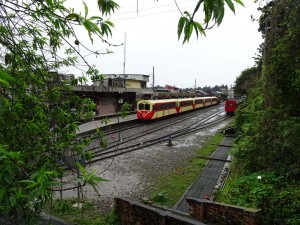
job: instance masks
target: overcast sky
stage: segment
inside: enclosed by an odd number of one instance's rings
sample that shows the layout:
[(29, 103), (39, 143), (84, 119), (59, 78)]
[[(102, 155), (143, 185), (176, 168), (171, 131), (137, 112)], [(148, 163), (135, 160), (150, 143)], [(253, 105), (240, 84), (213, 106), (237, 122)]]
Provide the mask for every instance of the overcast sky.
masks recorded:
[[(122, 7), (110, 18), (114, 23), (113, 36), (109, 41), (113, 44), (119, 44), (124, 42), (124, 37), (126, 32), (126, 60), (125, 73), (132, 74), (144, 74), (151, 75), (148, 86), (152, 86), (152, 71), (154, 65), (155, 85), (174, 85), (180, 88), (194, 87), (196, 82), (197, 87), (220, 85), (223, 84), (232, 85), (241, 71), (254, 65), (253, 58), (257, 52), (257, 48), (262, 41), (261, 34), (257, 31), (258, 27), (257, 22), (250, 21), (250, 16), (253, 15), (258, 18), (257, 6), (250, 0), (244, 0), (245, 7), (236, 6), (236, 15), (226, 8), (223, 22), (219, 27), (215, 27), (211, 30), (207, 31), (207, 36), (196, 38), (195, 32), (189, 43), (182, 45), (182, 39), (178, 42), (177, 35), (177, 26), (180, 15), (173, 0), (139, 0), (138, 13), (137, 12), (137, 0), (115, 1)], [(108, 48), (114, 53), (109, 55), (104, 55), (97, 58), (90, 57), (88, 61), (100, 68), (100, 72), (104, 74), (123, 74), (124, 50), (124, 46)], [(179, 7), (184, 11), (192, 12), (197, 1), (195, 0), (178, 0)], [(98, 43), (94, 42), (94, 48), (101, 49), (107, 48), (102, 42)], [(94, 14), (95, 5), (89, 5), (90, 9), (88, 14)]]

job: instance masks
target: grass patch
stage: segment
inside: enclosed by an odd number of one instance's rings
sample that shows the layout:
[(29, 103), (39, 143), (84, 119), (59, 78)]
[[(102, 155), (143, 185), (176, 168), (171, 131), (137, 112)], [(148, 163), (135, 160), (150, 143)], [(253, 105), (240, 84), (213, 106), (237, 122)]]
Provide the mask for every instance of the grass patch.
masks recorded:
[(196, 156), (190, 162), (187, 166), (183, 167), (179, 167), (170, 173), (161, 177), (158, 182), (153, 188), (154, 190), (152, 194), (150, 194), (150, 200), (156, 204), (161, 205), (167, 207), (173, 207), (180, 199), (190, 185), (198, 178), (200, 173), (208, 161), (199, 157), (210, 157), (212, 153), (213, 153), (224, 138), (223, 134), (217, 131), (217, 134), (211, 138), (205, 143), (203, 148), (199, 149), (196, 153)]
[(51, 210), (53, 215), (59, 218), (71, 223), (75, 225), (117, 225), (119, 224), (116, 211), (114, 209), (107, 214), (108, 215), (103, 215), (100, 210), (94, 202), (85, 199), (80, 201), (80, 203), (83, 206), (80, 208), (73, 207), (74, 204), (78, 203), (77, 197), (73, 199), (69, 199), (60, 201), (61, 200), (54, 200), (52, 206), (52, 211), (49, 206), (47, 210), (46, 209), (46, 213), (50, 214)]
[(229, 194), (227, 194), (231, 192), (231, 190), (230, 190), (234, 182), (242, 176), (244, 175), (243, 168), (242, 168), (235, 163), (235, 161), (233, 161), (230, 166), (230, 171), (229, 175), (227, 179), (224, 187), (216, 192), (214, 196), (215, 197), (215, 201), (218, 202), (230, 204), (231, 203), (230, 198), (231, 198)]

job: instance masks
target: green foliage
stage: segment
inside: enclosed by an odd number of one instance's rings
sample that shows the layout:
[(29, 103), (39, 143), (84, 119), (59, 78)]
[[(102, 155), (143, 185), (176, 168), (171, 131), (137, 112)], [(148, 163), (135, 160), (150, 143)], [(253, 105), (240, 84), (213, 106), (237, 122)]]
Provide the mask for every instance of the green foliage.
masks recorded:
[[(273, 0), (261, 8), (260, 28), (265, 38), (262, 58), (258, 61), (263, 62), (260, 80), (256, 83), (256, 87), (251, 87), (247, 92), (248, 101), (239, 107), (237, 111), (236, 124), (238, 135), (233, 152), (238, 166), (243, 168), (245, 176), (233, 182), (222, 195), (227, 202), (246, 206), (261, 207), (263, 211), (263, 223), (268, 224), (299, 224), (299, 206), (300, 196), (299, 192), (300, 164), (300, 140), (299, 136), (300, 130), (300, 85), (299, 81), (300, 45), (300, 2), (296, 0)], [(240, 89), (248, 75), (251, 76), (250, 70), (236, 81)], [(259, 175), (263, 178), (258, 182), (254, 177)], [(262, 183), (264, 175), (267, 182)]]
[(114, 11), (119, 8), (119, 5), (115, 2), (111, 0), (98, 0), (98, 4), (99, 8), (103, 15), (105, 14), (108, 15), (112, 13), (112, 12), (116, 12)]
[(220, 194), (218, 192), (217, 201), (224, 202), (228, 204), (236, 205), (245, 207), (262, 208), (261, 223), (264, 224), (298, 224), (300, 218), (299, 214), (300, 192), (298, 188), (299, 183), (294, 183), (290, 184), (286, 182), (284, 178), (276, 176), (273, 172), (268, 173), (254, 173), (231, 180), (229, 180), (224, 190)]
[(232, 181), (225, 191), (222, 192), (222, 196), (217, 197), (228, 203), (244, 207), (257, 208), (263, 208), (267, 207), (268, 201), (269, 198), (274, 195), (277, 189), (276, 185), (283, 178), (277, 177), (272, 173), (254, 173), (247, 176), (244, 176)]
[[(266, 209), (265, 207), (263, 216), (264, 224), (279, 224), (298, 225), (300, 221), (300, 216), (299, 212), (300, 208), (300, 198), (299, 181), (298, 183), (286, 184), (279, 189), (276, 187), (277, 190), (269, 201), (269, 205)], [(281, 186), (280, 184), (277, 186)]]
[[(178, 23), (178, 39), (180, 39), (181, 34), (184, 33), (183, 43), (189, 40), (192, 35), (194, 29), (198, 39), (199, 33), (204, 36), (206, 28), (211, 30), (210, 23), (213, 23), (212, 27), (216, 25), (218, 26), (221, 24), (224, 17), (225, 9), (225, 4), (229, 7), (231, 11), (235, 13), (235, 9), (234, 2), (243, 6), (242, 1), (238, 0), (199, 0), (192, 14), (186, 11), (183, 12), (181, 17)], [(194, 20), (194, 18), (201, 6), (202, 6), (204, 14), (204, 23), (202, 24)]]
[(126, 117), (129, 113), (130, 109), (130, 105), (126, 102), (122, 104), (121, 109), (121, 116), (122, 118)]
[[(59, 181), (64, 172), (62, 165), (70, 159), (90, 159), (92, 154), (84, 152), (85, 147), (89, 142), (90, 138), (77, 138), (76, 133), (81, 120), (93, 118), (93, 110), (96, 105), (90, 98), (82, 99), (74, 95), (69, 85), (61, 79), (57, 71), (63, 68), (75, 67), (79, 61), (85, 63), (87, 70), (83, 72), (83, 76), (74, 80), (74, 84), (83, 83), (87, 81), (86, 75), (98, 80), (104, 79), (94, 66), (89, 65), (84, 56), (80, 55), (78, 48), (82, 45), (77, 38), (74, 28), (78, 26), (84, 27), (91, 40), (97, 38), (106, 43), (104, 36), (112, 35), (111, 29), (114, 24), (102, 17), (96, 16), (90, 17), (87, 5), (83, 3), (84, 14), (72, 8), (67, 10), (65, 1), (40, 1), (14, 2), (7, 1), (0, 5), (1, 18), (0, 33), (0, 159), (0, 210), (9, 217), (23, 220), (27, 224), (34, 223), (34, 215), (38, 216), (38, 214), (52, 198), (53, 191), (60, 187)], [(80, 166), (80, 174), (76, 175), (82, 184), (89, 184), (95, 187), (102, 179), (94, 176), (94, 172), (89, 172)], [(102, 12), (106, 15), (118, 7), (114, 3), (101, 8)], [(99, 54), (98, 52), (89, 50), (94, 54)], [(99, 1), (100, 5), (108, 2)], [(69, 40), (75, 40), (74, 44)]]
[[(299, 179), (299, 172), (300, 140), (297, 134), (300, 132), (300, 115), (299, 106), (300, 86), (296, 81), (299, 74), (297, 73), (300, 60), (299, 56), (300, 34), (300, 27), (295, 18), (299, 18), (300, 2), (291, 0), (293, 1), (274, 1), (274, 4), (266, 6), (263, 10), (264, 22), (269, 21), (269, 32), (265, 33), (267, 40), (265, 44), (267, 45), (264, 57), (263, 75), (257, 85), (260, 86), (248, 93), (248, 103), (241, 107), (237, 113), (237, 128), (240, 135), (237, 140), (237, 146), (235, 149), (235, 155), (238, 161), (244, 165), (247, 171), (252, 172), (264, 170), (267, 171), (273, 171), (290, 179)], [(290, 6), (286, 12), (286, 4)], [(292, 37), (293, 41), (288, 40)]]
[[(266, 110), (258, 110), (263, 106), (255, 106), (254, 103), (247, 106), (243, 106), (238, 110), (236, 123), (238, 131), (241, 135), (236, 139), (237, 144), (234, 148), (234, 154), (239, 162), (243, 164), (244, 168), (248, 171), (253, 172), (263, 170), (270, 171), (274, 171), (277, 173), (293, 179), (299, 177), (299, 161), (300, 153), (298, 150), (300, 146), (298, 135), (300, 131), (300, 121), (298, 117), (289, 117), (284, 110), (274, 110), (270, 109)], [(260, 98), (256, 98), (256, 105)]]
[(256, 86), (259, 78), (260, 72), (260, 70), (256, 67), (252, 67), (241, 72), (240, 76), (237, 77), (235, 82), (234, 93), (239, 96), (247, 95), (247, 91), (252, 88)]
[[(78, 203), (78, 199), (71, 199), (69, 200), (62, 200), (64, 201), (57, 200), (53, 201), (52, 208), (53, 213), (57, 216), (75, 225), (116, 225), (120, 224), (119, 219), (117, 213), (115, 209), (110, 210), (107, 215), (103, 215), (100, 209), (97, 204), (88, 200), (84, 199), (81, 200), (80, 203), (83, 207), (73, 207)], [(51, 211), (50, 207), (47, 211)]]
[[(45, 205), (45, 203), (51, 199), (52, 193), (51, 189), (52, 185), (56, 185), (60, 183), (52, 180), (58, 176), (57, 172), (47, 170), (45, 165), (40, 168), (36, 173), (28, 174), (27, 166), (24, 163), (24, 159), (25, 155), (21, 152), (10, 151), (7, 146), (0, 145), (0, 168), (1, 172), (0, 177), (0, 206), (1, 212), (13, 213), (26, 217), (27, 222), (34, 221), (34, 214), (41, 212)], [(22, 180), (22, 178), (27, 176), (29, 180)]]
[(90, 184), (93, 188), (96, 193), (99, 194), (97, 189), (95, 188), (98, 186), (97, 182), (103, 181), (107, 181), (107, 180), (100, 177), (94, 176), (97, 171), (95, 170), (91, 172), (89, 172), (80, 164), (78, 163), (76, 164), (80, 171), (81, 175), (76, 181), (76, 183), (85, 185), (86, 184)]
[(264, 14), (261, 20), (261, 29), (266, 38), (264, 59), (265, 63), (263, 72), (264, 76), (264, 85), (266, 90), (264, 94), (267, 101), (266, 103), (268, 107), (278, 108), (282, 106), (286, 109), (289, 114), (295, 116), (300, 116), (299, 106), (300, 108), (300, 87), (299, 81), (300, 77), (299, 70), (300, 55), (299, 57), (300, 47), (300, 39), (299, 41), (300, 33), (299, 16), (300, 6), (299, 1), (293, 0), (286, 0), (284, 1), (274, 1), (274, 4), (266, 6), (263, 10)]

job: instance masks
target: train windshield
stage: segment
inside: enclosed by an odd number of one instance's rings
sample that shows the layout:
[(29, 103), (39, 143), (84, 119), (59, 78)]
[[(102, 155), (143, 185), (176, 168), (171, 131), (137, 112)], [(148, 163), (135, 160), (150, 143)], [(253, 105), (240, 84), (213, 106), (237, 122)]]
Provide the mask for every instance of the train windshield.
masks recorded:
[(145, 104), (145, 110), (150, 110), (150, 104)]
[(150, 104), (145, 103), (147, 104), (145, 104), (141, 103), (138, 105), (138, 109), (141, 110), (150, 110)]
[(144, 110), (145, 109), (145, 105), (141, 103), (138, 105), (138, 109), (140, 110)]

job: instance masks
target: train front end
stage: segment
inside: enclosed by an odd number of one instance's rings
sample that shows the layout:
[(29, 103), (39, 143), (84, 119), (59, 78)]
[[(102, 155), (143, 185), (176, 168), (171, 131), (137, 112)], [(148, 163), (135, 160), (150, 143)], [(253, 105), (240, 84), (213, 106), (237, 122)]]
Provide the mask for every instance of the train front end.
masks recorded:
[(142, 100), (137, 102), (137, 119), (146, 120), (152, 120), (154, 115), (153, 106), (151, 102), (146, 100)]

